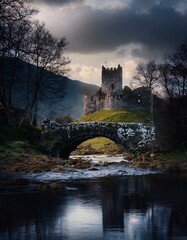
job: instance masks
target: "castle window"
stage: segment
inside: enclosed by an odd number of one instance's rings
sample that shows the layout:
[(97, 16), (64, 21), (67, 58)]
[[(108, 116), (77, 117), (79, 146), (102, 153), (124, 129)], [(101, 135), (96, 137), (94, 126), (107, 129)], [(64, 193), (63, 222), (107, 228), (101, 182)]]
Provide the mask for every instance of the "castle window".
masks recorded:
[(122, 95), (120, 95), (120, 99), (122, 99)]
[(141, 96), (142, 95), (138, 94), (138, 102), (140, 105), (141, 101)]
[(114, 83), (111, 83), (111, 89), (114, 90)]
[(113, 95), (113, 100), (115, 97), (115, 95)]
[(91, 101), (93, 101), (93, 97), (91, 97)]

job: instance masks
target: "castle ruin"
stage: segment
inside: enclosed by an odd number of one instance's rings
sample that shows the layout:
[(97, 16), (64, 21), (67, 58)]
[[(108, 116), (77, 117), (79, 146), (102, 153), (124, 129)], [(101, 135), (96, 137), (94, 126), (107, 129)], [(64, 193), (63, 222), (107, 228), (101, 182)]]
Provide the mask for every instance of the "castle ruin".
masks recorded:
[[(122, 69), (122, 68), (119, 64), (117, 68), (106, 68), (102, 65), (102, 71), (101, 76), (102, 81), (101, 88), (93, 95), (87, 95), (85, 96), (84, 105), (84, 114), (86, 115), (93, 112), (100, 110), (119, 110), (130, 109), (147, 110), (148, 106), (147, 105), (147, 98), (145, 98), (148, 94), (146, 90), (142, 88), (139, 90), (133, 91), (128, 87), (126, 86), (123, 90)], [(142, 92), (143, 90), (144, 94), (142, 96)]]

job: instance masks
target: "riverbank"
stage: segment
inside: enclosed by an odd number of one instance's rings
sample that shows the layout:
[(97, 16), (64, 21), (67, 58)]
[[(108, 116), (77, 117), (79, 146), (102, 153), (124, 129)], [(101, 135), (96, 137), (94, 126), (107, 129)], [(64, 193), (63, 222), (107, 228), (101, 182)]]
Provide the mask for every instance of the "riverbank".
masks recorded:
[(131, 164), (133, 167), (137, 167), (153, 169), (161, 170), (161, 171), (169, 173), (187, 173), (187, 152), (156, 152), (152, 151), (154, 152), (147, 152), (140, 155), (131, 159)]
[[(121, 162), (118, 162), (118, 164), (124, 164), (124, 162), (130, 166), (133, 167), (149, 169), (172, 173), (187, 173), (187, 153), (174, 153), (170, 152), (166, 153), (155, 152), (153, 151), (147, 152), (135, 157), (130, 154), (122, 152), (122, 149), (116, 148), (109, 144), (101, 149), (95, 149), (89, 145), (86, 147), (81, 147), (73, 153), (80, 156), (78, 158), (73, 156), (68, 160), (63, 160), (65, 159), (51, 157), (48, 155), (44, 154), (39, 150), (31, 145), (28, 141), (10, 141), (9, 143), (4, 145), (0, 145), (0, 172), (24, 172), (31, 173), (54, 172), (68, 172), (75, 171), (78, 169), (89, 169), (98, 166), (92, 165), (92, 158), (86, 159), (82, 156), (87, 155), (93, 155), (104, 154), (107, 156), (123, 156)], [(112, 163), (105, 162), (101, 162), (102, 166), (107, 166)]]
[(8, 169), (12, 171), (1, 172), (0, 181), (0, 193), (9, 192), (15, 191), (15, 188), (22, 191), (38, 191), (59, 190), (66, 189), (68, 182), (73, 182), (79, 180), (88, 180), (101, 178), (112, 177), (131, 176), (135, 176), (153, 174), (158, 174), (162, 172), (155, 170), (144, 169), (130, 166), (130, 164), (125, 160), (123, 155), (114, 156), (100, 155), (86, 155), (82, 156), (74, 156), (67, 160), (59, 160), (58, 165), (54, 162), (56, 165), (56, 171), (54, 167), (48, 171), (41, 171), (41, 169), (34, 172), (28, 171), (28, 166), (24, 165), (24, 169), (20, 169), (20, 166), (17, 165), (17, 169), (19, 167), (19, 171), (15, 173), (15, 169)]
[[(98, 150), (91, 147), (90, 145), (84, 148), (82, 147), (78, 148), (73, 154), (80, 155), (80, 157), (72, 157), (67, 160), (56, 157), (52, 157), (49, 155), (45, 154), (38, 148), (27, 141), (17, 141), (10, 141), (4, 145), (0, 145), (0, 172), (27, 172), (31, 173), (52, 172), (63, 172), (76, 171), (76, 169), (89, 169), (92, 165), (92, 159), (87, 160), (81, 157), (82, 155), (99, 154), (111, 155), (115, 156), (123, 153), (122, 152), (121, 149), (117, 148), (117, 147), (110, 144), (103, 148)], [(107, 163), (103, 163), (103, 164), (107, 166)]]
[(41, 191), (62, 190), (66, 188), (66, 181), (70, 181), (80, 179), (91, 179), (100, 177), (117, 176), (142, 175), (165, 173), (187, 173), (187, 162), (185, 153), (176, 155), (176, 154), (148, 152), (134, 158), (131, 154), (97, 155), (99, 154), (91, 155), (73, 155), (67, 160), (52, 157), (43, 154), (34, 148), (27, 142), (18, 141), (20, 142), (12, 142), (4, 149), (0, 146), (0, 193), (12, 192), (18, 189), (29, 191)]

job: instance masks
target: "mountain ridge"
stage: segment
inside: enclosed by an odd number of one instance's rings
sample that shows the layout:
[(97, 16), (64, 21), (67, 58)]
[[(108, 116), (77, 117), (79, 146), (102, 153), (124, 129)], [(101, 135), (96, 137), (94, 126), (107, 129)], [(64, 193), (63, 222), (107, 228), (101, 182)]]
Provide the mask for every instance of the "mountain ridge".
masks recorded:
[[(58, 75), (54, 73), (47, 70), (38, 68), (34, 65), (28, 63), (20, 59), (16, 60), (12, 57), (8, 57), (3, 60), (4, 62), (0, 66), (3, 73), (4, 70), (7, 83), (7, 87), (11, 81), (13, 76), (13, 82), (12, 99), (13, 107), (21, 109), (25, 109), (32, 104), (32, 98), (34, 94), (35, 88), (37, 81), (37, 71), (43, 70), (42, 71), (43, 76), (42, 80), (45, 86), (42, 93), (42, 96), (39, 96), (38, 109), (38, 119), (40, 123), (44, 118), (47, 118), (53, 120), (60, 116), (69, 116), (72, 120), (79, 118), (84, 115), (84, 96), (86, 95), (93, 94), (99, 90), (99, 86), (93, 84), (89, 84), (76, 80), (71, 79), (65, 76)], [(29, 86), (29, 96), (28, 93), (28, 84)], [(2, 68), (5, 64), (5, 69)], [(15, 68), (15, 62), (16, 64), (16, 71)]]
[[(69, 78), (66, 77), (65, 82), (65, 90), (64, 88), (65, 93), (64, 97), (62, 100), (50, 103), (46, 102), (40, 104), (40, 112), (42, 112), (45, 116), (45, 118), (54, 119), (58, 117), (59, 116), (70, 116), (73, 120), (82, 117), (84, 114), (84, 96), (87, 95), (95, 93), (99, 88), (99, 86), (93, 84), (89, 84), (82, 82), (78, 80), (73, 80)], [(41, 119), (41, 116), (38, 117)], [(52, 113), (49, 112), (52, 111)]]

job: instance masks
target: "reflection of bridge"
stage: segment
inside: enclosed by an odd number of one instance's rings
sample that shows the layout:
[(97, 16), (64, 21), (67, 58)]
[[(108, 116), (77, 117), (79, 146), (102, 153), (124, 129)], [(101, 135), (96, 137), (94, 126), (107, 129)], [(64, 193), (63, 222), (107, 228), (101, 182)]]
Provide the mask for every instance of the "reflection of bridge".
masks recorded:
[(116, 143), (121, 145), (128, 150), (131, 151), (134, 149), (141, 149), (147, 147), (154, 139), (154, 135), (155, 135), (153, 126), (149, 124), (137, 123), (124, 123), (90, 122), (85, 122), (66, 125), (60, 125), (55, 122), (44, 122), (43, 127), (43, 131), (42, 135), (43, 139), (52, 140), (53, 146), (51, 152), (52, 156), (59, 156), (64, 158), (68, 158), (71, 152), (80, 144), (86, 140), (96, 137), (102, 136), (108, 138), (112, 140)]

